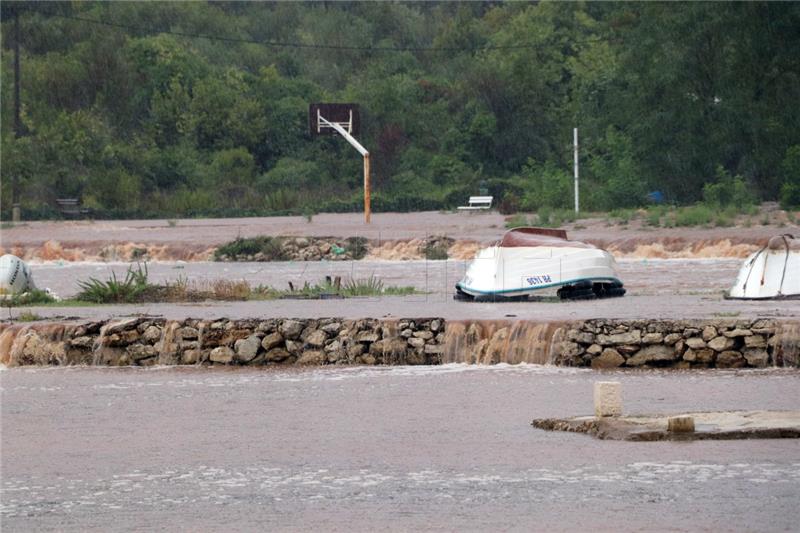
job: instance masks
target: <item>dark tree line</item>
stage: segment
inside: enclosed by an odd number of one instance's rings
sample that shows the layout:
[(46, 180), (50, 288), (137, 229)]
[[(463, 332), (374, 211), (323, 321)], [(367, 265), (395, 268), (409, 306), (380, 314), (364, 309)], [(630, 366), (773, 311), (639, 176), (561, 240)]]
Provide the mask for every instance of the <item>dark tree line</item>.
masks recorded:
[[(691, 3), (403, 3), (121, 2), (37, 3), (2, 2), (2, 211), (9, 213), (15, 179), (26, 211), (46, 217), (57, 198), (78, 197), (100, 216), (177, 216), (358, 209), (362, 168), (358, 154), (339, 138), (312, 139), (306, 130), (308, 103), (319, 101), (355, 101), (362, 107), (362, 141), (372, 152), (377, 210), (435, 209), (460, 204), (483, 183), (509, 209), (570, 206), (572, 127), (580, 127), (583, 207), (593, 210), (642, 205), (649, 191), (661, 190), (671, 202), (688, 203), (700, 199), (705, 185), (743, 184), (754, 197), (800, 205), (800, 5), (791, 2)], [(15, 129), (14, 94), (15, 22), (19, 21), (21, 124)]]

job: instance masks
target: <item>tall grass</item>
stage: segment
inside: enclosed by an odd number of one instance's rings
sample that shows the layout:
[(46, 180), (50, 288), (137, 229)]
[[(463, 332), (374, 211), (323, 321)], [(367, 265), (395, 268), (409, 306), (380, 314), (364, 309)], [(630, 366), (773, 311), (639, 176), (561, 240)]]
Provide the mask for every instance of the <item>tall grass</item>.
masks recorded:
[(77, 296), (77, 300), (99, 303), (132, 303), (138, 301), (151, 286), (148, 281), (148, 272), (146, 264), (137, 263), (137, 267), (134, 271), (133, 265), (129, 266), (124, 279), (120, 281), (112, 270), (110, 279), (104, 281), (96, 278), (90, 278), (85, 281), (77, 281), (81, 291)]

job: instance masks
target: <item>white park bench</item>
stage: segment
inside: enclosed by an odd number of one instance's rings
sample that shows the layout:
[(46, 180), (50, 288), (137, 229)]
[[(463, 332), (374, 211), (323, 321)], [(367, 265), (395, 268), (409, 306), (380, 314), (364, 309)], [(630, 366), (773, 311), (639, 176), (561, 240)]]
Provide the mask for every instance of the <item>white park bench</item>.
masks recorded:
[(490, 209), (492, 204), (493, 196), (470, 196), (467, 206), (459, 206), (457, 210), (471, 210)]

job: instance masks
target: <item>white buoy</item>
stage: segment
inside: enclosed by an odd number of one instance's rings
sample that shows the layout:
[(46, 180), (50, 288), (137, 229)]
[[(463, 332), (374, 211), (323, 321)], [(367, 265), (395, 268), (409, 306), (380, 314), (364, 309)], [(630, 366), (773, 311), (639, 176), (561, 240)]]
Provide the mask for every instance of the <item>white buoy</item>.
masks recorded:
[(9, 254), (5, 254), (0, 259), (0, 295), (16, 294), (20, 294), (36, 288), (32, 276), (30, 269), (26, 263), (16, 256)]

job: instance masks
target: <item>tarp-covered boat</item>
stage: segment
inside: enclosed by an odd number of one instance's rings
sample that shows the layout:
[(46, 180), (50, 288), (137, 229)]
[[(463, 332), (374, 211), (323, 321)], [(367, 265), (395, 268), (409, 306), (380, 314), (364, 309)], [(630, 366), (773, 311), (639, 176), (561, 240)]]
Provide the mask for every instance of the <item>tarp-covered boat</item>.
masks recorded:
[(767, 246), (752, 254), (746, 259), (727, 297), (736, 299), (759, 299), (800, 298), (800, 241), (790, 234), (774, 236), (769, 240)]
[(523, 298), (547, 288), (558, 288), (558, 295), (565, 299), (585, 299), (622, 296), (626, 292), (616, 270), (616, 262), (611, 254), (590, 244), (567, 240), (566, 231), (557, 229), (523, 227), (509, 230), (497, 244), (480, 250), (468, 267), (463, 279), (456, 284), (456, 299), (486, 299)]

